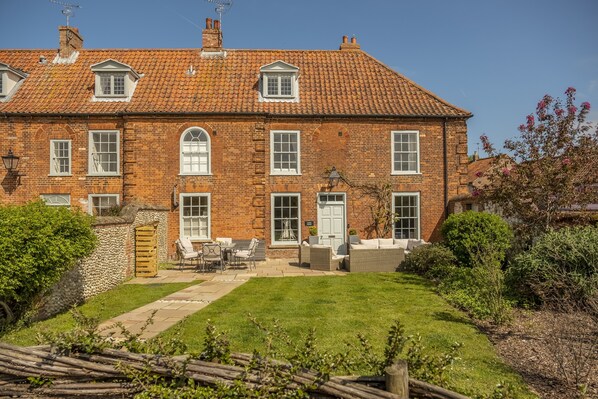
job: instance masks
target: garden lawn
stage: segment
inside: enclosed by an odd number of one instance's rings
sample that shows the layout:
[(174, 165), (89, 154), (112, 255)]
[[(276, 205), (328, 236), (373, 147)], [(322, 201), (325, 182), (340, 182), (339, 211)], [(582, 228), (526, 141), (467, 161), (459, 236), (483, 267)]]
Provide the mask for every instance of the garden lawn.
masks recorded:
[[(130, 311), (199, 282), (189, 283), (151, 284), (124, 284), (90, 299), (86, 303), (76, 308), (85, 316), (97, 319), (101, 322)], [(67, 331), (75, 326), (75, 322), (69, 311), (50, 319), (34, 323), (29, 327), (11, 331), (0, 337), (1, 341), (17, 345), (28, 346), (38, 344), (36, 337), (40, 332), (53, 333)]]
[(295, 341), (299, 343), (310, 327), (315, 327), (319, 348), (335, 352), (345, 352), (347, 342), (358, 344), (356, 337), (357, 333), (363, 333), (380, 353), (383, 349), (388, 331), (394, 319), (401, 319), (407, 335), (422, 334), (424, 345), (432, 350), (446, 351), (456, 341), (463, 343), (459, 358), (450, 372), (451, 385), (458, 391), (468, 394), (489, 394), (500, 381), (510, 382), (524, 391), (523, 397), (534, 397), (527, 390), (520, 376), (500, 361), (487, 337), (476, 328), (463, 313), (454, 309), (433, 291), (433, 287), (425, 280), (414, 275), (399, 273), (386, 274), (368, 273), (342, 276), (271, 278), (255, 278), (186, 319), (182, 324), (179, 331), (174, 327), (162, 334), (162, 338), (177, 334), (189, 346), (189, 350), (201, 351), (207, 322), (211, 320), (219, 331), (226, 331), (234, 352), (251, 352), (255, 349), (264, 351), (263, 334), (248, 320), (249, 313), (263, 323), (277, 319)]

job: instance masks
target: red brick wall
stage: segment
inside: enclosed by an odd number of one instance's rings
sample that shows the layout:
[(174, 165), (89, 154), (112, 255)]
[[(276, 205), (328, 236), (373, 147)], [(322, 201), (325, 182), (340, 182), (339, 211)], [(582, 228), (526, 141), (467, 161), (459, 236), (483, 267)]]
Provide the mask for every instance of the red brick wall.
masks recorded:
[[(70, 193), (72, 206), (84, 206), (89, 193), (119, 193), (123, 201), (170, 207), (168, 239), (170, 253), (174, 255), (174, 242), (179, 236), (179, 207), (171, 207), (174, 185), (178, 194), (188, 192), (211, 192), (211, 237), (230, 237), (248, 239), (254, 236), (266, 240), (268, 257), (297, 256), (297, 249), (270, 249), (270, 193), (301, 192), (302, 239), (308, 235), (304, 220), (317, 221), (316, 192), (328, 191), (326, 170), (334, 166), (353, 184), (391, 182), (394, 192), (420, 192), (421, 237), (427, 240), (439, 240), (439, 227), (443, 220), (444, 200), (443, 119), (366, 119), (362, 118), (329, 120), (297, 118), (269, 119), (258, 117), (225, 118), (221, 117), (128, 117), (124, 119), (44, 119), (12, 118), (0, 121), (0, 150), (3, 155), (11, 148), (21, 157), (21, 185), (14, 186), (1, 170), (1, 203), (21, 203), (45, 193)], [(121, 131), (121, 177), (87, 177), (88, 133), (89, 129), (117, 129)], [(179, 176), (179, 151), (181, 134), (191, 126), (202, 127), (211, 137), (211, 176)], [(300, 130), (301, 176), (270, 176), (269, 130)], [(446, 127), (448, 155), (449, 199), (467, 192), (465, 170), (467, 159), (466, 122), (449, 120)], [(421, 174), (412, 176), (391, 176), (391, 130), (420, 130)], [(73, 175), (66, 177), (49, 177), (49, 139), (72, 139)], [(368, 199), (345, 183), (341, 183), (332, 190), (347, 193), (347, 222), (364, 236), (364, 229), (369, 223)]]

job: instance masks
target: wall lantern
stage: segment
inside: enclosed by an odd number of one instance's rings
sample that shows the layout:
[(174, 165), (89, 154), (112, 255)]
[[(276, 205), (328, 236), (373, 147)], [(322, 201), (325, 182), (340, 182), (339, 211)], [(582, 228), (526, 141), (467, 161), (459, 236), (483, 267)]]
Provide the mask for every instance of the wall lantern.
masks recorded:
[(337, 167), (333, 166), (330, 173), (328, 178), (330, 187), (334, 187), (338, 185), (339, 181), (341, 180), (341, 176), (336, 169), (336, 168)]
[(9, 174), (13, 174), (17, 173), (18, 174), (17, 170), (18, 164), (20, 157), (14, 155), (12, 149), (9, 149), (8, 154), (4, 156), (2, 156), (2, 159), (4, 166), (7, 170)]

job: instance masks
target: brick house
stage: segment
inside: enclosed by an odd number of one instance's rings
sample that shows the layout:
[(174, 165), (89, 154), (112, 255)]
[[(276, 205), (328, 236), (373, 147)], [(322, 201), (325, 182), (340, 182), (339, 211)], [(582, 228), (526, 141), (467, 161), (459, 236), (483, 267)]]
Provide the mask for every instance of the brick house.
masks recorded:
[[(198, 242), (224, 236), (242, 239), (257, 237), (265, 241), (267, 257), (296, 257), (298, 244), (307, 237), (309, 221), (316, 225), (323, 240), (342, 248), (349, 224), (363, 236), (369, 234), (371, 199), (360, 192), (359, 185), (391, 183), (393, 209), (401, 216), (394, 229), (395, 236), (436, 240), (450, 199), (467, 192), (467, 120), (472, 114), (450, 104), (412, 82), (361, 50), (355, 40), (344, 37), (339, 50), (235, 50), (223, 48), (219, 21), (206, 20), (201, 49), (84, 50), (82, 36), (75, 27), (59, 27), (60, 50), (0, 50), (0, 155), (11, 152), (20, 157), (18, 174), (0, 170), (1, 203), (22, 203), (42, 196), (49, 204), (67, 205), (102, 215), (118, 204), (139, 203), (168, 208), (168, 251), (174, 255), (174, 241), (181, 235)], [(334, 167), (345, 178), (334, 185), (329, 184), (329, 174)]]

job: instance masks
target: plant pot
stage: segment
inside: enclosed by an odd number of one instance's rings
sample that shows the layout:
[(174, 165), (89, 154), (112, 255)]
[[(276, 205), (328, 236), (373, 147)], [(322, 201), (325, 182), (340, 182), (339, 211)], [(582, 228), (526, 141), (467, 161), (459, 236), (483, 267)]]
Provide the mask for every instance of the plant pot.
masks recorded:
[(319, 236), (308, 236), (308, 242), (310, 245), (319, 244)]

